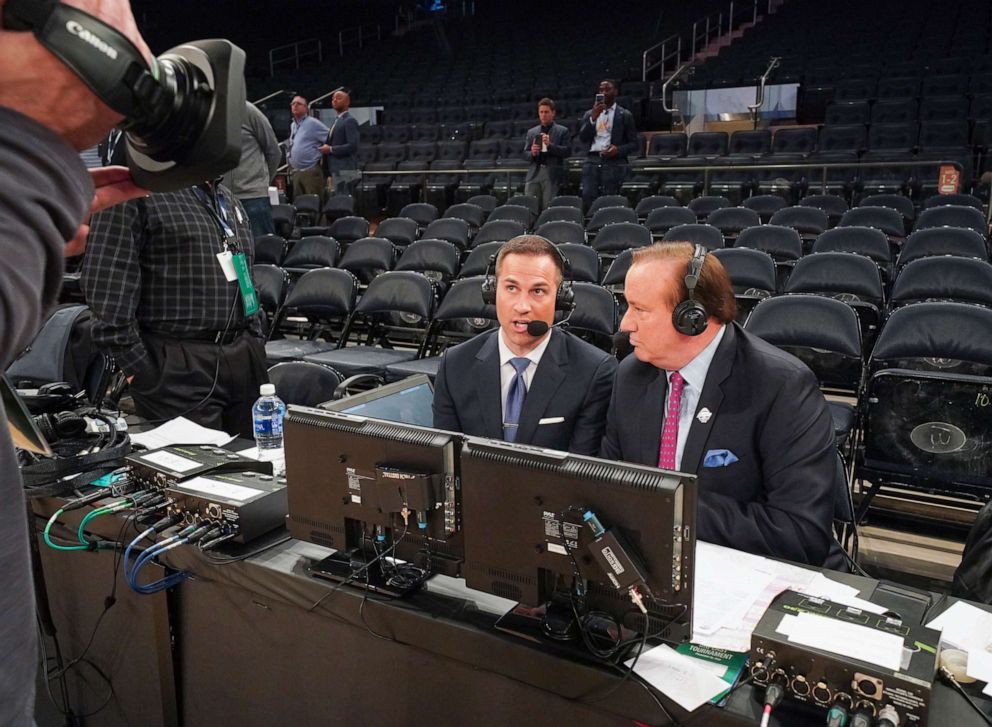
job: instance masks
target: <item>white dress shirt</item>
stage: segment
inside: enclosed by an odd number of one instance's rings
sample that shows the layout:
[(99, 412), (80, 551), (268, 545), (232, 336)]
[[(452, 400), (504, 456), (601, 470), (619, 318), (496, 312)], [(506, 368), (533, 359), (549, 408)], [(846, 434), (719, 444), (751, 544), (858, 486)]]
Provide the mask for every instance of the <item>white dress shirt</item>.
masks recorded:
[[(506, 400), (510, 385), (516, 372), (510, 360), (517, 357), (509, 348), (504, 339), (504, 333), (501, 328), (498, 334), (498, 345), (500, 361), (500, 379), (502, 410), (502, 421), (505, 421)], [(526, 389), (528, 392), (541, 359), (549, 343), (552, 331), (550, 329), (537, 346), (524, 356), (532, 362), (524, 371), (523, 376)]]
[[(696, 411), (709, 368), (725, 332), (725, 325), (721, 325), (719, 331), (712, 341), (694, 358), (679, 371), (684, 381), (681, 401), (675, 461), (675, 469), (680, 471), (684, 448)], [(671, 375), (675, 372), (665, 371), (668, 382), (668, 391), (662, 413), (668, 412), (668, 397), (671, 392)]]

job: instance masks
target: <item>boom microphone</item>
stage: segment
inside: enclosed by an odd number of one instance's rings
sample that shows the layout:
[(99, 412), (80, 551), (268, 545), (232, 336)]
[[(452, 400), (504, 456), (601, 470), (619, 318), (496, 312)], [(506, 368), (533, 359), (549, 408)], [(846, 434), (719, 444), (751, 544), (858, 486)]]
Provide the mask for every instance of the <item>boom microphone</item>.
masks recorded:
[(527, 330), (528, 334), (534, 337), (541, 337), (549, 330), (550, 326), (544, 321), (538, 320), (534, 320), (527, 323)]
[(612, 339), (614, 350), (617, 357), (621, 359), (633, 352), (633, 347), (630, 342), (630, 334), (626, 331), (620, 331), (613, 336)]

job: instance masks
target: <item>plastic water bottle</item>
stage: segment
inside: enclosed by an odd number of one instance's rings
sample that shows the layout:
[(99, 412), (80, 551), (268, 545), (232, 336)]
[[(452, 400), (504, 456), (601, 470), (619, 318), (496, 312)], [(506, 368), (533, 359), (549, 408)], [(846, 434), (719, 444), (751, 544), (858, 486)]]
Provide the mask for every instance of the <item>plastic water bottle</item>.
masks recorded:
[(260, 385), (260, 396), (254, 404), (252, 408), (254, 435), (258, 451), (259, 459), (265, 459), (267, 454), (271, 456), (276, 453), (271, 450), (280, 450), (283, 445), (283, 422), (286, 410), (285, 404), (275, 393), (274, 384), (268, 383)]

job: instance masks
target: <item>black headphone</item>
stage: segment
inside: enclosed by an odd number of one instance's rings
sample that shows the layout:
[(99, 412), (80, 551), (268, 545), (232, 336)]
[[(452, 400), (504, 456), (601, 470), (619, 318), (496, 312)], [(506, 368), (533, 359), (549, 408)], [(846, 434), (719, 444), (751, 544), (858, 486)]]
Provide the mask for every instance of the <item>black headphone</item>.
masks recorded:
[(696, 244), (693, 255), (688, 264), (684, 282), (687, 292), (687, 298), (676, 305), (672, 314), (673, 325), (678, 332), (688, 336), (698, 336), (706, 330), (709, 316), (704, 306), (693, 296), (704, 264), (707, 251), (703, 245)]
[[(529, 237), (537, 237), (548, 244), (549, 248), (553, 249), (561, 264), (562, 280), (556, 291), (555, 304), (555, 310), (567, 313), (572, 311), (575, 307), (575, 297), (570, 262), (558, 247), (545, 238), (535, 235), (529, 235)], [(495, 305), (496, 299), (497, 284), (495, 270), (498, 253), (490, 256), (481, 289), (483, 302), (488, 305)]]

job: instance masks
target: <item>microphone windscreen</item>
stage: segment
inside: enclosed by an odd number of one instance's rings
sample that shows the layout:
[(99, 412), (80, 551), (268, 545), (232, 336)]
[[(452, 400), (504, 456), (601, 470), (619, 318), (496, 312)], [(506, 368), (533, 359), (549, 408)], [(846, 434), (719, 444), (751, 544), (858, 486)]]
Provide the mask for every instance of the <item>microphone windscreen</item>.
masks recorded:
[(629, 332), (621, 331), (616, 334), (612, 338), (617, 357), (621, 359), (633, 352), (633, 348), (630, 342), (630, 337)]
[(535, 320), (527, 323), (527, 330), (528, 334), (534, 337), (539, 337), (544, 335), (550, 328), (548, 324), (545, 321)]

